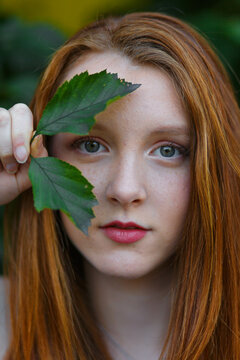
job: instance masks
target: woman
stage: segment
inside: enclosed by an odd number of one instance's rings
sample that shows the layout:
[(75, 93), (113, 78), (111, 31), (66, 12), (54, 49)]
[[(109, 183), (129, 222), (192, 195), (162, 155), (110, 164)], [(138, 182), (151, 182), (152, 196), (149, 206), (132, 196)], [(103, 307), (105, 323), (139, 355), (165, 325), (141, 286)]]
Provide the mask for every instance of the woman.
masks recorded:
[[(230, 82), (221, 64), (205, 40), (186, 24), (172, 17), (155, 13), (135, 13), (119, 18), (108, 18), (92, 24), (78, 32), (56, 53), (43, 76), (30, 107), (19, 103), (9, 110), (1, 109), (2, 127), (0, 133), (2, 171), (0, 177), (2, 205), (9, 203), (5, 214), (6, 274), (9, 278), (10, 292), (11, 329), (10, 345), (5, 359), (100, 359), (235, 360), (240, 358), (239, 329), (239, 274), (240, 152), (240, 115)], [(137, 90), (112, 104), (96, 117), (97, 121), (88, 137), (64, 133), (44, 138), (42, 143), (41, 136), (29, 147), (30, 140), (44, 108), (60, 84), (85, 70), (94, 73), (105, 69), (128, 81), (142, 84)], [(99, 204), (93, 209), (96, 217), (92, 220), (88, 238), (60, 211), (43, 210), (39, 215), (34, 209), (30, 182), (27, 173), (30, 153), (36, 157), (53, 155), (77, 166), (92, 184)], [(6, 166), (11, 163), (12, 167), (9, 174)], [(23, 154), (22, 144), (28, 150)]]

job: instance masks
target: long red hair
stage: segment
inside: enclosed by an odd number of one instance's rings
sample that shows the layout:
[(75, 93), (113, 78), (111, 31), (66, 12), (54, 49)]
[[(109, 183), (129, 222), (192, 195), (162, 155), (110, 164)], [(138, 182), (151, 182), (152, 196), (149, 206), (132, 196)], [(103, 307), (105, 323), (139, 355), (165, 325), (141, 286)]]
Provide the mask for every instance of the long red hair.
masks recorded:
[[(192, 140), (191, 163), (192, 185), (189, 214), (186, 220), (183, 237), (176, 255), (176, 266), (178, 277), (168, 334), (160, 359), (173, 360), (240, 360), (240, 257), (240, 112), (227, 74), (214, 52), (203, 37), (182, 21), (160, 13), (134, 13), (118, 18), (110, 17), (93, 23), (78, 32), (55, 53), (40, 82), (31, 105), (36, 127), (44, 108), (56, 90), (64, 74), (74, 61), (87, 52), (115, 50), (140, 64), (150, 64), (167, 72), (172, 78), (191, 120)], [(6, 208), (5, 217), (5, 271), (10, 280), (10, 300), (12, 331), (11, 342), (6, 360), (55, 359), (70, 360), (111, 359), (96, 326), (89, 303), (79, 256), (65, 236), (57, 213), (47, 209), (38, 214), (33, 207), (32, 191), (28, 190)], [(45, 137), (44, 141), (47, 146), (49, 138)]]

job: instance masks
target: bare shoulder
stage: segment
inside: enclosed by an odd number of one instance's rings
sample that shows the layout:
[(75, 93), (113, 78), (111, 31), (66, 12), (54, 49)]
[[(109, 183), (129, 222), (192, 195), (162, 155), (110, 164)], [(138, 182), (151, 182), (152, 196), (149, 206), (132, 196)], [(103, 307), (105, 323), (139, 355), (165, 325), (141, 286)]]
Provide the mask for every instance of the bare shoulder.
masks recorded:
[(9, 340), (10, 319), (9, 313), (8, 296), (9, 286), (8, 279), (1, 276), (0, 277), (0, 360), (2, 360), (7, 348)]

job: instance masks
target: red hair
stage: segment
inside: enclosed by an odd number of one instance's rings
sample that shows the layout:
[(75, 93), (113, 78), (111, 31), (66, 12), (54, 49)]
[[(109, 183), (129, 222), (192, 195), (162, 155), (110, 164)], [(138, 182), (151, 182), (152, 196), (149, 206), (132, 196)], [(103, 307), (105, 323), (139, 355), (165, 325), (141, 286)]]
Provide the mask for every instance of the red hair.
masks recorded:
[[(182, 102), (190, 116), (192, 133), (192, 152), (191, 159), (192, 189), (189, 213), (185, 225), (183, 238), (176, 255), (176, 266), (178, 277), (168, 334), (161, 358), (166, 355), (166, 360), (235, 360), (240, 358), (240, 343), (239, 339), (240, 325), (239, 309), (240, 299), (240, 248), (239, 244), (240, 224), (240, 112), (227, 74), (219, 60), (204, 38), (181, 20), (158, 13), (134, 13), (118, 18), (110, 17), (93, 23), (78, 32), (55, 53), (40, 82), (31, 105), (36, 127), (44, 108), (56, 90), (64, 74), (74, 62), (87, 52), (96, 51), (117, 51), (140, 64), (151, 64), (167, 73), (172, 77)], [(76, 254), (72, 246), (65, 238), (58, 217), (53, 211), (47, 209), (38, 214), (33, 207), (32, 191), (28, 190), (8, 206), (5, 214), (6, 272), (10, 280), (10, 299), (12, 326), (11, 342), (6, 360), (55, 359), (71, 360), (76, 359), (111, 359), (95, 324), (94, 318), (88, 304), (83, 272), (75, 260)]]

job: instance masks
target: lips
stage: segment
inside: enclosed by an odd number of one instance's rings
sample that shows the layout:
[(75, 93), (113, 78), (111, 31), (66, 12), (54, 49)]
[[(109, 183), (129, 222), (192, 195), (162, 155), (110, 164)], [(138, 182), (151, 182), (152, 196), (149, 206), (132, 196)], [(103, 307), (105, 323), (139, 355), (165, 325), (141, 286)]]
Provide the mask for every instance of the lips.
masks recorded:
[(135, 242), (143, 238), (150, 229), (147, 229), (133, 222), (129, 222), (123, 223), (119, 221), (113, 221), (101, 227), (100, 227), (108, 238), (114, 241), (119, 243), (123, 243), (127, 244)]

